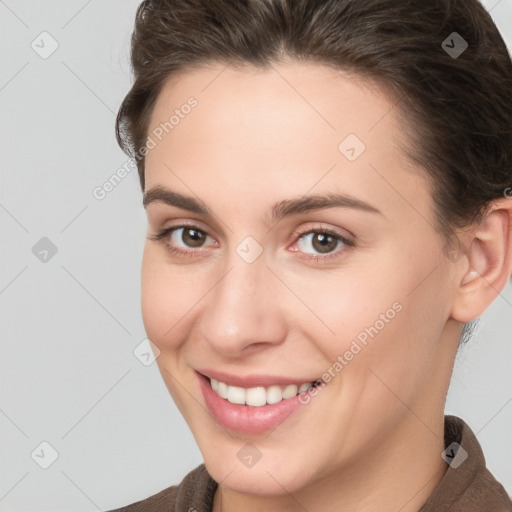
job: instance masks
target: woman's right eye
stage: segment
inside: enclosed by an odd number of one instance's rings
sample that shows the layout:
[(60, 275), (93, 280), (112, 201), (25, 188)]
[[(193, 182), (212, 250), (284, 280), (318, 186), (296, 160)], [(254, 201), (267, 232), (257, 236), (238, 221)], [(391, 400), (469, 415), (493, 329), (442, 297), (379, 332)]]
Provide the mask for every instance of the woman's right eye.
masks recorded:
[(181, 227), (177, 228), (173, 228), (173, 231), (171, 233), (170, 239), (172, 243), (178, 246), (186, 248), (190, 248), (203, 247), (208, 239), (213, 240), (212, 238), (203, 231), (198, 229), (194, 227)]
[(203, 230), (195, 226), (182, 225), (167, 228), (155, 235), (147, 238), (157, 241), (162, 241), (167, 248), (171, 251), (183, 254), (190, 254), (197, 251), (193, 249), (201, 249), (207, 247), (208, 245), (215, 246), (217, 245), (215, 240)]

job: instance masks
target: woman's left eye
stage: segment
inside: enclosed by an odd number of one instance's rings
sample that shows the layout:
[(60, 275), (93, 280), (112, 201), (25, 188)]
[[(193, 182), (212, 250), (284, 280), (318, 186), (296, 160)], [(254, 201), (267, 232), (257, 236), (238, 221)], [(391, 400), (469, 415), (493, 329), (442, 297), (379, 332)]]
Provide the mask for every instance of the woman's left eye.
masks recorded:
[(335, 251), (339, 252), (344, 246), (352, 246), (354, 243), (337, 233), (326, 230), (318, 230), (316, 231), (310, 231), (299, 236), (299, 237), (296, 243), (297, 250), (307, 254), (313, 255), (316, 257), (324, 255), (329, 256), (334, 255)]

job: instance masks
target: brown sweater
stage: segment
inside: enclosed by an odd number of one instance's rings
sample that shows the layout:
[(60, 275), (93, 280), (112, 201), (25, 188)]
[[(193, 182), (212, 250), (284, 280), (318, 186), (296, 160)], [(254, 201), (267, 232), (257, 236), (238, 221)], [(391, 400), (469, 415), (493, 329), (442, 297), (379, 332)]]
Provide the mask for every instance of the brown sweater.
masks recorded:
[[(427, 501), (418, 512), (512, 512), (512, 502), (503, 487), (487, 469), (484, 456), (477, 438), (466, 423), (458, 417), (445, 415), (445, 446), (449, 447), (452, 442), (458, 442), (469, 455), (457, 468), (448, 467), (445, 475)], [(170, 487), (146, 499), (109, 512), (211, 512), (213, 499), (217, 484), (207, 471), (205, 465), (202, 464), (186, 475), (179, 485)], [(448, 450), (450, 456), (455, 452)]]

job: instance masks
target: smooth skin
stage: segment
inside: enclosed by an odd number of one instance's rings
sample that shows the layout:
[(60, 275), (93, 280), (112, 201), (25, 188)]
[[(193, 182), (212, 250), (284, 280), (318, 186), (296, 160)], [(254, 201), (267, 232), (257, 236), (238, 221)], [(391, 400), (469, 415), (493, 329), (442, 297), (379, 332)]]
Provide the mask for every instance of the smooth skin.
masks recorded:
[[(431, 193), (424, 172), (408, 161), (403, 150), (407, 131), (390, 97), (378, 86), (358, 76), (340, 72), (320, 64), (286, 61), (263, 70), (247, 66), (236, 69), (217, 62), (170, 78), (159, 95), (150, 121), (150, 132), (193, 96), (199, 103), (146, 156), (146, 192), (158, 186), (192, 198), (210, 210), (209, 216), (155, 200), (147, 203), (148, 231), (142, 266), (142, 312), (147, 335), (161, 352), (157, 362), (167, 387), (193, 433), (210, 474), (220, 484), (215, 495), (214, 511), (308, 511), (417, 512), (448, 469), (441, 457), (444, 447), (444, 404), (462, 325), (482, 314), (503, 289), (512, 271), (511, 199), (497, 200), (485, 221), (458, 234), (462, 245), (470, 249), (456, 258), (449, 257), (435, 225)], [(225, 430), (209, 415), (193, 369), (212, 368), (237, 375), (261, 374), (311, 380), (318, 378), (348, 349), (359, 334), (372, 325), (396, 302), (403, 307), (308, 404), (295, 412), (270, 433), (252, 436)], [(366, 202), (381, 213), (346, 206), (324, 207), (271, 220), (272, 208), (292, 199), (335, 193)], [(366, 150), (352, 163), (339, 151), (339, 144), (351, 133), (365, 143)], [(255, 262), (247, 263), (235, 249), (249, 235), (264, 249)], [(250, 441), (263, 455), (253, 467), (246, 467), (236, 453)], [(151, 239), (169, 226), (177, 228), (160, 240)], [(323, 235), (326, 229), (349, 241)]]

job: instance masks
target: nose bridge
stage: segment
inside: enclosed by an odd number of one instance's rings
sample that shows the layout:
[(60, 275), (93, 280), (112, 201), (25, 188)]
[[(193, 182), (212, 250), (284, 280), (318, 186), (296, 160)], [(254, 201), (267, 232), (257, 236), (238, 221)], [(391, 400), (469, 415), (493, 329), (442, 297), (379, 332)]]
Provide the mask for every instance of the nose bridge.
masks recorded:
[(241, 351), (247, 345), (264, 342), (275, 343), (283, 339), (285, 330), (284, 318), (280, 313), (277, 296), (275, 290), (271, 290), (272, 285), (265, 259), (261, 254), (253, 260), (245, 258), (252, 251), (249, 240), (248, 246), (241, 244), (243, 251), (237, 250), (232, 252), (226, 262), (225, 272), (212, 289), (203, 311), (201, 322), (202, 335), (219, 351), (234, 353)]

